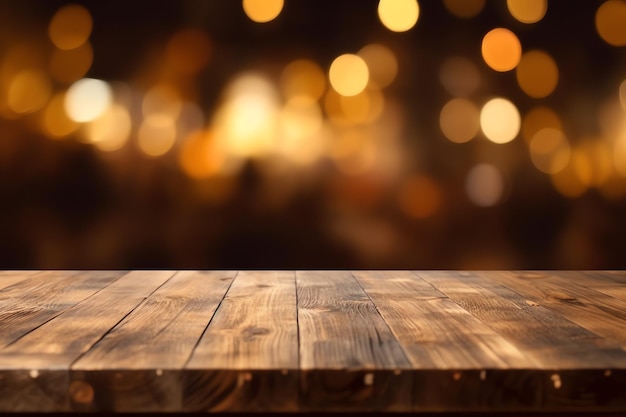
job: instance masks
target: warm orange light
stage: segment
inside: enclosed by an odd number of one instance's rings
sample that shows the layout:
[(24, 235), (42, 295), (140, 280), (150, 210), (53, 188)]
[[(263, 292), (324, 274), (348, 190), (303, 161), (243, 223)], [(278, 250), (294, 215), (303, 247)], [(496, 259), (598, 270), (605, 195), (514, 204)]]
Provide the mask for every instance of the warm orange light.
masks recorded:
[(56, 139), (63, 138), (78, 130), (79, 124), (70, 119), (67, 114), (64, 107), (65, 95), (64, 93), (57, 93), (50, 101), (43, 112), (42, 125), (45, 133), (50, 137)]
[(247, 16), (252, 20), (256, 22), (263, 23), (271, 21), (278, 17), (284, 6), (284, 0), (243, 0), (243, 9)]
[(622, 0), (608, 0), (601, 5), (596, 12), (595, 21), (596, 28), (599, 35), (604, 41), (613, 46), (626, 46), (626, 2)]
[(87, 125), (86, 130), (87, 140), (98, 147), (101, 151), (111, 152), (122, 148), (127, 142), (130, 136), (132, 125), (130, 116), (125, 107), (115, 104), (108, 108), (105, 112), (96, 119)]
[(78, 48), (87, 41), (91, 33), (93, 24), (91, 15), (85, 7), (77, 4), (71, 4), (63, 7), (56, 12), (50, 23), (48, 32), (51, 40), (56, 47), (60, 49), (67, 50)]
[(553, 92), (557, 85), (559, 77), (559, 71), (556, 63), (552, 57), (544, 51), (536, 50), (532, 50), (523, 55), (519, 64), (516, 69), (516, 78), (521, 89), (529, 96), (535, 98), (542, 98), (548, 96)]
[(150, 157), (157, 157), (163, 155), (169, 151), (174, 144), (176, 137), (176, 127), (175, 120), (167, 114), (153, 114), (144, 119), (138, 132), (138, 145), (140, 150), (146, 155)]
[(7, 102), (10, 109), (16, 113), (21, 114), (34, 112), (44, 107), (50, 98), (52, 91), (52, 87), (49, 79), (45, 73), (39, 70), (24, 70), (15, 76), (10, 83), (7, 92)]
[(93, 60), (93, 51), (90, 43), (86, 42), (74, 49), (68, 50), (57, 49), (53, 51), (50, 60), (49, 67), (51, 75), (58, 81), (65, 84), (70, 84), (85, 76), (92, 64)]
[(545, 15), (548, 7), (547, 0), (507, 0), (507, 7), (512, 16), (520, 22), (529, 24), (539, 22)]
[(362, 92), (367, 86), (369, 79), (369, 71), (366, 62), (359, 56), (352, 54), (345, 54), (336, 58), (332, 63), (329, 70), (329, 77), (332, 87), (340, 94), (346, 96), (353, 96)]
[(534, 135), (529, 145), (531, 159), (536, 168), (545, 173), (550, 174), (555, 174), (563, 170), (569, 162), (570, 154), (570, 146), (566, 138), (561, 131), (551, 128), (544, 128)]
[(559, 131), (563, 130), (561, 119), (555, 111), (547, 107), (539, 106), (530, 110), (524, 117), (521, 129), (524, 140), (529, 144), (536, 133), (543, 129), (548, 128), (554, 129)]
[(380, 0), (378, 7), (378, 15), (380, 20), (386, 28), (394, 32), (404, 32), (409, 30), (414, 27), (418, 20), (419, 16), (419, 6), (417, 0)]
[(206, 33), (200, 29), (188, 28), (178, 32), (171, 38), (166, 47), (167, 61), (170, 68), (179, 73), (184, 74), (195, 74), (207, 65), (210, 57), (211, 49), (211, 42)]
[(324, 73), (317, 63), (305, 59), (301, 59), (291, 62), (283, 71), (280, 80), (281, 89), (284, 97), (288, 99), (297, 96), (305, 95), (315, 100), (320, 99), (326, 88), (326, 82)]
[(520, 41), (514, 33), (507, 29), (501, 28), (496, 28), (487, 33), (484, 37), (482, 43), (482, 56), (487, 65), (493, 69), (500, 72), (504, 72), (512, 70), (517, 66), (521, 59), (522, 49)]
[(207, 178), (218, 173), (222, 164), (222, 159), (213, 144), (211, 134), (206, 131), (202, 130), (191, 133), (185, 140), (182, 146), (179, 156), (179, 163), (183, 171), (190, 177), (196, 179)]

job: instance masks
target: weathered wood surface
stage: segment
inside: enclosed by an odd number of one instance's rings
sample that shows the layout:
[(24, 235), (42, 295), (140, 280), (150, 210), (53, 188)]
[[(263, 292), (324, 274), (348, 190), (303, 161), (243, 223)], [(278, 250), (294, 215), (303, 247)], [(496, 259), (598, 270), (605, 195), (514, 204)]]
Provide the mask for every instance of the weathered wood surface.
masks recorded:
[(219, 412), (224, 411), (309, 411), (530, 412), (626, 412), (626, 272), (608, 271), (131, 271), (0, 271), (0, 412), (31, 411), (83, 412), (88, 411), (142, 412), (159, 411)]

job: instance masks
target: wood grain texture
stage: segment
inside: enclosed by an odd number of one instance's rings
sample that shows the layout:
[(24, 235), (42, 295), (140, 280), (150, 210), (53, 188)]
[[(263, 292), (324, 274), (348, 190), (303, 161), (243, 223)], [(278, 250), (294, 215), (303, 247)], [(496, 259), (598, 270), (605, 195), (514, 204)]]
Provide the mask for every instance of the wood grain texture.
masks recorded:
[(366, 293), (349, 271), (297, 271), (298, 313), (300, 336), (300, 355), (301, 383), (300, 387), (301, 409), (315, 411), (322, 409), (328, 411), (356, 410), (389, 411), (410, 411), (411, 380), (410, 374), (402, 371), (410, 368), (410, 363), (398, 342)]
[(198, 344), (186, 368), (196, 372), (189, 373), (185, 389), (185, 409), (189, 411), (249, 411), (254, 410), (295, 411), (297, 406), (298, 332), (295, 276), (294, 272), (256, 271), (240, 271), (237, 276)]
[(414, 368), (459, 369), (525, 367), (534, 366), (536, 362), (524, 354), (518, 348), (460, 306), (443, 293), (411, 272), (405, 271), (387, 271), (383, 272), (355, 271), (354, 275), (369, 295), (409, 357)]
[(609, 343), (597, 335), (554, 312), (536, 303), (531, 303), (515, 291), (501, 284), (486, 281), (477, 273), (461, 273), (454, 271), (418, 271), (416, 274), (442, 292), (516, 346), (543, 369), (555, 369), (571, 367), (584, 368), (620, 366), (626, 366), (626, 353), (617, 346), (605, 346)]
[(87, 272), (65, 271), (52, 271), (34, 275), (25, 280), (0, 290), (0, 347), (4, 347), (70, 308), (121, 277), (124, 273), (117, 271), (91, 271)]
[[(505, 285), (525, 298), (534, 305), (541, 306), (586, 329), (603, 339), (608, 347), (620, 346), (626, 348), (626, 322), (625, 318), (626, 310), (626, 302), (604, 294), (574, 285), (565, 283), (562, 279), (555, 280), (549, 276), (556, 276), (560, 273), (554, 270), (549, 274), (535, 272), (491, 271), (480, 272), (480, 278), (485, 281)], [(603, 343), (602, 340), (597, 339), (597, 343)]]
[(16, 271), (0, 271), (0, 290), (4, 288), (8, 287), (18, 282), (23, 281), (27, 279), (35, 274), (42, 272), (40, 271), (36, 271), (32, 270), (22, 271), (14, 270)]
[(182, 408), (181, 372), (171, 372), (181, 370), (190, 357), (193, 350), (231, 283), (236, 272), (232, 271), (180, 271), (150, 295), (89, 351), (72, 365), (71, 382), (93, 387), (94, 394), (91, 402), (86, 403), (72, 402), (78, 411), (111, 411), (120, 412), (178, 410)]

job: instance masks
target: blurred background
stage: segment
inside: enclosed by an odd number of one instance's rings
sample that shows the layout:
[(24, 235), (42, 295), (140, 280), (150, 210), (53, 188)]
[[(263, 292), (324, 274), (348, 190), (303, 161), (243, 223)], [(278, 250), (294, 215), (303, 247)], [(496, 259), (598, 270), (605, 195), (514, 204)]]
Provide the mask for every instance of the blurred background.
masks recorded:
[(2, 268), (537, 268), (625, 268), (626, 260), (626, 2), (622, 0), (551, 1), (543, 0), (233, 0), (110, 1), (9, 0), (0, 2), (0, 262)]

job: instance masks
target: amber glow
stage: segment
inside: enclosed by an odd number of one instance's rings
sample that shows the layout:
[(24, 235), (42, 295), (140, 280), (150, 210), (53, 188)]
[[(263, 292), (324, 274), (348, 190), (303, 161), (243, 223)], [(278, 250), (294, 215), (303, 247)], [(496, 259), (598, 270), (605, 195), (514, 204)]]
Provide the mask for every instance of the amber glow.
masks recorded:
[(305, 59), (301, 59), (292, 62), (286, 66), (281, 75), (280, 82), (281, 90), (285, 98), (289, 99), (296, 96), (303, 95), (310, 97), (317, 100), (322, 96), (326, 88), (326, 82), (324, 73), (318, 64), (310, 60)]
[(432, 216), (441, 207), (442, 199), (440, 188), (437, 184), (431, 177), (424, 175), (410, 176), (410, 178), (404, 182), (400, 190), (398, 198), (400, 207), (405, 214), (416, 219), (423, 219)]
[(42, 125), (45, 133), (50, 137), (56, 139), (63, 138), (71, 134), (77, 130), (79, 125), (68, 117), (64, 107), (65, 95), (64, 93), (57, 93), (50, 101), (43, 112)]
[(485, 0), (443, 0), (444, 5), (448, 11), (457, 17), (462, 18), (471, 18), (476, 16), (481, 12), (485, 5)]
[(45, 106), (50, 97), (52, 91), (52, 87), (49, 78), (44, 72), (37, 70), (26, 70), (21, 72), (10, 82), (7, 94), (7, 101), (10, 108), (16, 113), (22, 114), (35, 112)]
[(519, 86), (529, 96), (535, 98), (542, 98), (548, 96), (553, 92), (557, 85), (559, 77), (559, 73), (557, 65), (553, 58), (544, 51), (536, 50), (527, 52), (523, 55), (519, 64), (516, 69), (516, 75)]
[(395, 54), (387, 47), (381, 44), (369, 44), (361, 49), (358, 54), (366, 63), (369, 70), (369, 74), (372, 81), (376, 83), (380, 87), (386, 87), (394, 81), (398, 72), (398, 63)]
[(529, 24), (538, 22), (544, 17), (547, 11), (548, 4), (547, 0), (507, 0), (507, 7), (512, 16), (520, 22)]
[(512, 70), (517, 66), (521, 59), (522, 49), (520, 41), (514, 33), (507, 29), (501, 28), (496, 28), (487, 33), (484, 37), (482, 43), (482, 55), (486, 64), (493, 69), (500, 72), (504, 72)]
[(140, 126), (137, 137), (139, 149), (147, 156), (152, 157), (157, 157), (163, 155), (169, 151), (174, 144), (176, 137), (176, 129), (175, 120), (169, 116), (164, 114), (155, 114), (147, 117)]
[(471, 101), (460, 98), (451, 100), (445, 104), (440, 113), (439, 123), (442, 133), (451, 141), (457, 143), (464, 143), (469, 141), (475, 137), (480, 128), (480, 113), (477, 107)]
[(418, 20), (419, 16), (419, 6), (417, 0), (380, 0), (378, 7), (378, 15), (380, 20), (386, 28), (394, 32), (404, 32), (409, 30), (414, 27)]
[(470, 199), (475, 205), (483, 207), (493, 206), (499, 202), (502, 196), (504, 189), (504, 184), (502, 176), (500, 172), (495, 166), (488, 164), (478, 164), (469, 171), (466, 181), (466, 191)]
[(53, 51), (50, 60), (49, 67), (51, 75), (58, 81), (65, 84), (70, 84), (83, 77), (91, 67), (93, 60), (93, 51), (90, 43), (86, 42), (74, 49), (68, 50), (57, 49)]
[(179, 156), (179, 163), (184, 172), (190, 177), (196, 179), (207, 178), (219, 172), (222, 164), (222, 159), (219, 154), (213, 143), (211, 134), (206, 131), (202, 130), (191, 133), (185, 140), (182, 146)]
[(595, 18), (596, 29), (599, 35), (604, 41), (613, 46), (626, 46), (626, 18), (626, 3), (622, 0), (608, 0), (601, 5), (598, 9)]
[(560, 117), (555, 112), (555, 111), (547, 107), (539, 106), (531, 109), (524, 117), (521, 129), (524, 140), (529, 143), (537, 132), (545, 128), (550, 128), (561, 132), (563, 128)]
[(259, 23), (264, 23), (275, 19), (279, 15), (283, 8), (284, 4), (284, 0), (243, 0), (243, 8), (247, 16), (252, 20)]
[(368, 84), (369, 78), (369, 71), (366, 62), (359, 56), (352, 54), (345, 54), (336, 58), (332, 63), (329, 70), (329, 77), (332, 87), (340, 94), (346, 96), (353, 96), (362, 92)]
[(78, 48), (87, 41), (91, 33), (93, 24), (91, 15), (85, 7), (75, 4), (70, 4), (59, 9), (53, 17), (50, 23), (48, 32), (51, 40), (56, 47), (60, 49), (67, 50)]
[(439, 78), (444, 88), (451, 94), (458, 97), (467, 96), (476, 91), (480, 85), (481, 79), (480, 72), (474, 63), (467, 58), (460, 56), (453, 56), (446, 59), (442, 64), (439, 73)]
[(131, 132), (132, 122), (127, 110), (121, 105), (114, 104), (108, 108), (105, 112), (87, 126), (87, 140), (97, 146), (100, 150), (109, 152), (117, 150), (123, 147), (128, 140)]

